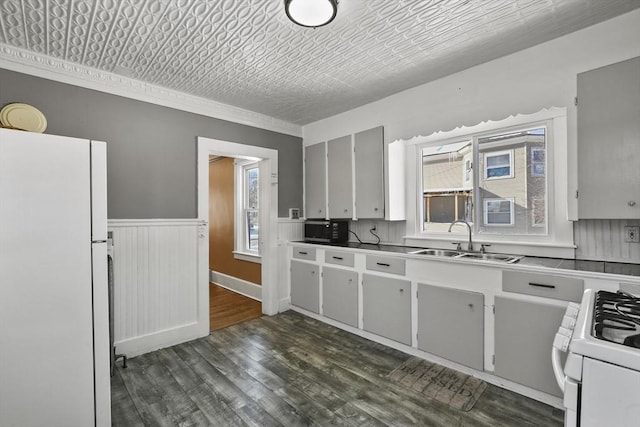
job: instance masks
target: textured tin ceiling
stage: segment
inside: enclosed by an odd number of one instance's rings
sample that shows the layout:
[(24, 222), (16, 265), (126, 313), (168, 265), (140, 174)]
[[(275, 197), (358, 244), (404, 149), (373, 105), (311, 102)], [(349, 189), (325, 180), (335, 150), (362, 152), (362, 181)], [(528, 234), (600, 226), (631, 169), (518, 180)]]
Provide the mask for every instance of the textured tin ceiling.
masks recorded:
[(389, 95), (603, 21), (640, 7), (639, 0), (340, 0), (337, 19), (328, 26), (316, 29), (298, 27), (287, 20), (281, 0), (0, 0), (0, 43), (28, 50), (261, 113), (296, 124), (306, 124), (382, 98)]

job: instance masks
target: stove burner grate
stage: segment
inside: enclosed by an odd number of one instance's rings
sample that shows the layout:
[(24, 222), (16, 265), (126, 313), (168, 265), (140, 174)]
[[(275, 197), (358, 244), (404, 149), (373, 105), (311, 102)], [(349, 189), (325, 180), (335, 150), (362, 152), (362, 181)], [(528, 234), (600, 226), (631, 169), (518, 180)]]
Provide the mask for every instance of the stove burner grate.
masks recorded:
[(638, 348), (640, 348), (640, 299), (630, 294), (620, 291), (615, 293), (606, 291), (598, 291), (595, 298), (594, 307), (594, 313), (593, 334), (596, 338), (617, 343), (623, 345)]

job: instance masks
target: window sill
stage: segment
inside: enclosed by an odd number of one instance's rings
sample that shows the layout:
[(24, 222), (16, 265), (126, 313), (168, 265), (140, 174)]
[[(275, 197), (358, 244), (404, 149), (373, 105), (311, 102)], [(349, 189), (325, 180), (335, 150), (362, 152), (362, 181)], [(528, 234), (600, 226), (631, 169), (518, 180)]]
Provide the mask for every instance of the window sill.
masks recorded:
[(233, 251), (234, 257), (235, 259), (256, 263), (261, 264), (261, 256), (257, 254), (247, 252)]

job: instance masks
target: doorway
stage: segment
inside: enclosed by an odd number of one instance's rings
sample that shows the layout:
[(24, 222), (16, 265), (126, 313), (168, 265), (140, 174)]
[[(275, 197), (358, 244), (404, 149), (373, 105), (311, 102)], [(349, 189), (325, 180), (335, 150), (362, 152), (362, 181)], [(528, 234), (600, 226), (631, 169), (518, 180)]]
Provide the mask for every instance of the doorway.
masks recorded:
[(241, 144), (208, 138), (198, 137), (197, 147), (197, 156), (198, 174), (197, 178), (198, 198), (198, 220), (200, 225), (198, 254), (198, 317), (199, 329), (203, 332), (209, 328), (210, 273), (209, 268), (209, 156), (216, 156), (230, 157), (243, 159), (248, 158), (259, 158), (259, 173), (263, 178), (259, 191), (261, 203), (259, 218), (262, 286), (260, 290), (263, 314), (272, 315), (278, 313), (277, 270), (277, 182), (277, 150)]
[(261, 263), (259, 243), (260, 232), (259, 223), (260, 202), (259, 193), (261, 181), (259, 173), (259, 159), (248, 159), (211, 155), (209, 159), (209, 213), (210, 327), (211, 331), (242, 322), (261, 316)]

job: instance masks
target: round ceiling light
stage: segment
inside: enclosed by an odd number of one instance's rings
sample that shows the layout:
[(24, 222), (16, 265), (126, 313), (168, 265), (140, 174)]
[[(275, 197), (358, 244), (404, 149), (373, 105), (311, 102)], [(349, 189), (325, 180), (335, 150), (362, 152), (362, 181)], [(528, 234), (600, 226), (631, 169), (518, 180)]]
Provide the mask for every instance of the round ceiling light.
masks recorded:
[(318, 27), (323, 26), (331, 22), (335, 17), (337, 13), (337, 0), (285, 0), (285, 11), (290, 20), (298, 25), (306, 27)]

